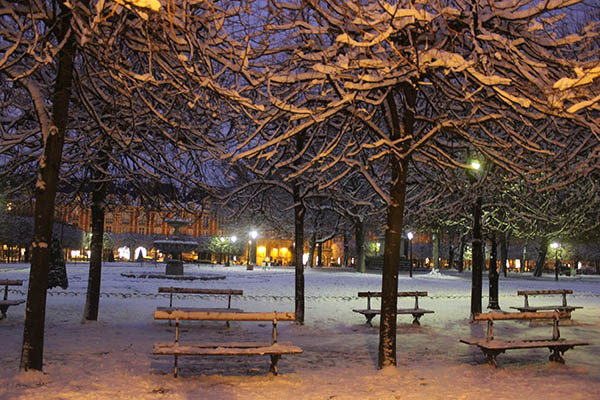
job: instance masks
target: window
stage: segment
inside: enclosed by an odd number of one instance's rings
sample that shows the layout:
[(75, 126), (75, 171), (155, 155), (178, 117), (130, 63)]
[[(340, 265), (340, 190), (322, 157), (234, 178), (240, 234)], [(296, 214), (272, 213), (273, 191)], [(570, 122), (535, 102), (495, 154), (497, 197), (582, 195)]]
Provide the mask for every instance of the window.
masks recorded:
[(204, 228), (208, 228), (209, 226), (209, 220), (207, 216), (203, 216), (202, 219), (202, 227)]
[(105, 223), (109, 224), (113, 222), (113, 214), (111, 213), (106, 213), (105, 216)]
[(139, 227), (138, 229), (138, 233), (144, 235), (145, 233), (145, 228), (143, 227)]
[(112, 232), (112, 226), (108, 225), (107, 227), (106, 225), (105, 231), (108, 232)]
[(130, 216), (128, 212), (124, 212), (122, 216), (122, 224), (125, 225), (129, 225), (131, 222)]

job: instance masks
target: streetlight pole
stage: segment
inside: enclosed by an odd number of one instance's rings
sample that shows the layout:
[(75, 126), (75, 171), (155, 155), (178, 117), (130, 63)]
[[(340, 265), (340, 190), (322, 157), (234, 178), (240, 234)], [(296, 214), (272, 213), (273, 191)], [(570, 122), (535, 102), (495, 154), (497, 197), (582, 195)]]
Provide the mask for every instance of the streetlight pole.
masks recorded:
[(407, 235), (407, 237), (409, 241), (409, 277), (412, 277), (413, 275), (412, 253), (412, 240), (414, 236), (413, 232), (408, 232)]
[(551, 245), (551, 249), (552, 247), (555, 251), (555, 280), (558, 281), (559, 279), (559, 267), (558, 250), (559, 246), (560, 246), (558, 242), (553, 242)]
[(253, 266), (250, 259), (251, 255), (251, 245), (253, 244), (253, 240), (257, 239), (258, 233), (254, 230), (253, 230), (249, 232), (250, 239), (248, 242), (248, 251), (247, 266), (247, 270), (253, 270)]

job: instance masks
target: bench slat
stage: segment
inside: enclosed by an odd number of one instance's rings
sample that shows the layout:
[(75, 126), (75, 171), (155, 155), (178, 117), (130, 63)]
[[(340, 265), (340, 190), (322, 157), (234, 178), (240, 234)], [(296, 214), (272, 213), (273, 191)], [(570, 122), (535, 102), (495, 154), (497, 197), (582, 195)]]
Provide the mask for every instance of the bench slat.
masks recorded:
[[(413, 309), (399, 309), (397, 310), (397, 314), (417, 314), (434, 313), (434, 311), (425, 309), (420, 309), (422, 308), (417, 309), (411, 308)], [(354, 309), (351, 311), (367, 315), (377, 315), (381, 314), (381, 310), (379, 309)]]
[(474, 321), (515, 320), (547, 319), (567, 319), (570, 317), (570, 313), (566, 312), (535, 312), (505, 313), (493, 312), (477, 314), (473, 316)]
[(561, 290), (523, 290), (517, 291), (518, 296), (519, 295), (527, 295), (531, 296), (542, 295), (565, 294), (571, 294), (574, 292), (570, 289), (563, 289)]
[(18, 300), (0, 300), (0, 306), (11, 306), (18, 305), (26, 302), (25, 301), (24, 299), (20, 299)]
[(560, 339), (558, 340), (549, 340), (545, 339), (512, 341), (500, 340), (496, 339), (489, 341), (485, 339), (460, 339), (460, 342), (472, 345), (476, 345), (482, 348), (499, 350), (500, 349), (517, 349), (540, 348), (563, 346), (573, 347), (578, 346), (589, 345), (589, 343), (577, 341)]
[(572, 311), (576, 309), (580, 309), (584, 307), (582, 306), (569, 306), (558, 305), (554, 306), (539, 306), (519, 307), (513, 306), (509, 307), (512, 309), (516, 309), (523, 312), (535, 312), (538, 310), (556, 310), (568, 312)]
[(172, 312), (179, 310), (186, 312), (215, 312), (219, 313), (224, 312), (231, 312), (240, 313), (244, 311), (242, 309), (232, 308), (213, 308), (191, 307), (160, 307), (160, 306), (156, 308), (157, 311)]
[(22, 280), (0, 280), (0, 285), (5, 286), (22, 286), (23, 282)]
[(165, 293), (188, 294), (199, 294), (222, 295), (243, 295), (243, 290), (229, 289), (207, 289), (193, 288), (171, 287), (159, 287), (158, 290), (159, 293)]
[(184, 320), (210, 320), (215, 321), (219, 320), (224, 321), (270, 321), (274, 320), (283, 321), (296, 321), (295, 313), (291, 312), (222, 312), (200, 311), (202, 312), (192, 311), (188, 312), (179, 308), (164, 311), (157, 309), (154, 314), (154, 319), (161, 320), (171, 320), (175, 319)]
[(208, 356), (229, 355), (270, 355), (293, 354), (300, 354), (304, 351), (297, 346), (286, 343), (277, 343), (270, 345), (258, 347), (237, 347), (233, 346), (229, 343), (222, 343), (216, 347), (207, 347), (203, 344), (187, 344), (183, 345), (176, 343), (158, 343), (154, 345), (153, 354), (158, 355), (204, 355)]
[[(428, 296), (428, 292), (424, 291), (414, 291), (410, 292), (398, 292), (397, 295), (398, 297), (421, 296)], [(358, 297), (380, 297), (382, 296), (382, 292), (358, 292)]]

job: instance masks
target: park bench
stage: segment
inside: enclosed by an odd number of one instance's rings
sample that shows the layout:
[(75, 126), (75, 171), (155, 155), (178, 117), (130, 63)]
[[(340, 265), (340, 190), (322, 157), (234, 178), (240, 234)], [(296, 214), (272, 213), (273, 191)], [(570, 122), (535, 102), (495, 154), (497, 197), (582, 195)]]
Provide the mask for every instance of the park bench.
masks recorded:
[[(397, 314), (412, 314), (413, 318), (413, 324), (420, 325), (419, 319), (426, 313), (432, 313), (435, 311), (419, 308), (419, 297), (423, 297), (428, 295), (428, 293), (424, 291), (415, 291), (411, 292), (398, 292), (397, 297), (415, 297), (414, 307), (412, 308), (397, 309)], [(375, 316), (381, 314), (381, 310), (371, 308), (371, 298), (381, 298), (381, 292), (358, 292), (358, 297), (367, 297), (367, 309), (353, 309), (353, 311), (364, 315), (367, 319), (366, 323), (372, 327), (371, 321)]]
[[(569, 317), (569, 312), (564, 312), (555, 311), (551, 312), (518, 312), (511, 313), (493, 312), (477, 314), (473, 317), (474, 321), (487, 321), (487, 334), (485, 339), (459, 339), (463, 343), (477, 346), (484, 352), (487, 362), (497, 368), (497, 363), (496, 358), (498, 354), (503, 353), (507, 350), (512, 349), (547, 348), (551, 351), (549, 359), (552, 361), (564, 363), (563, 353), (577, 346), (589, 345), (585, 342), (561, 339), (559, 329), (559, 319), (564, 319)], [(496, 339), (494, 336), (494, 321), (501, 320), (553, 320), (553, 331), (551, 339), (533, 339), (511, 340)]]
[(22, 286), (23, 282), (22, 280), (0, 280), (0, 286), (4, 286), (4, 293), (3, 298), (0, 302), (0, 320), (7, 318), (7, 311), (10, 306), (18, 305), (24, 303), (25, 301), (24, 299), (8, 300), (8, 286)]
[[(269, 355), (271, 359), (269, 372), (277, 376), (278, 372), (277, 363), (283, 354), (301, 354), (303, 349), (290, 343), (279, 343), (277, 336), (277, 323), (281, 321), (295, 321), (295, 313), (286, 312), (282, 313), (274, 312), (208, 312), (188, 311), (180, 309), (168, 311), (157, 309), (154, 314), (154, 320), (175, 320), (175, 342), (161, 343), (155, 343), (153, 349), (153, 355), (174, 355), (174, 377), (178, 377), (178, 356), (234, 356)], [(201, 321), (272, 321), (272, 342), (232, 342), (210, 343), (180, 343), (179, 324), (180, 320)]]
[[(517, 291), (517, 295), (524, 296), (524, 307), (509, 307), (524, 312), (534, 312), (548, 310), (562, 311), (568, 313), (568, 318), (570, 318), (570, 314), (574, 309), (584, 308), (581, 306), (577, 306), (567, 305), (567, 301), (566, 294), (573, 294), (572, 290), (565, 289), (561, 290), (525, 290)], [(529, 304), (529, 296), (542, 296), (545, 295), (562, 295), (562, 305), (534, 306)]]
[[(173, 294), (188, 294), (211, 295), (219, 295), (228, 296), (228, 303), (227, 308), (184, 308), (188, 311), (192, 311), (231, 312), (241, 312), (244, 310), (237, 308), (231, 308), (231, 304), (232, 296), (237, 295), (243, 295), (243, 290), (229, 289), (211, 289), (193, 288), (171, 287), (158, 287), (158, 293), (170, 293), (169, 307), (159, 307), (158, 309), (164, 311), (178, 309), (183, 309), (181, 308), (173, 308)], [(226, 321), (228, 327), (230, 322)]]

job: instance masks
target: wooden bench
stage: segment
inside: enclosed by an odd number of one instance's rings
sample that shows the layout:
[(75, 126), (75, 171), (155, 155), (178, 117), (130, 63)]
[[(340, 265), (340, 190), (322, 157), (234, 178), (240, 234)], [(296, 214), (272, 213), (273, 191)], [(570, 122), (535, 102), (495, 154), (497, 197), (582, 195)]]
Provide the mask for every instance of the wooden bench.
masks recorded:
[[(243, 295), (243, 290), (229, 289), (211, 289), (193, 288), (171, 287), (158, 287), (158, 293), (170, 293), (169, 307), (159, 307), (158, 309), (165, 311), (173, 308), (173, 294), (189, 294), (212, 295), (221, 295), (228, 296), (228, 303), (227, 308), (184, 308), (188, 311), (196, 311), (200, 312), (204, 311), (211, 312), (241, 312), (244, 310), (237, 308), (231, 308), (231, 300), (233, 295)], [(229, 321), (226, 321), (227, 326), (229, 326)], [(183, 309), (178, 307), (177, 309)]]
[[(509, 307), (524, 312), (534, 312), (546, 310), (552, 310), (561, 311), (569, 313), (568, 319), (570, 318), (570, 314), (573, 310), (583, 308), (582, 306), (577, 306), (567, 305), (567, 301), (566, 294), (573, 294), (572, 290), (565, 289), (563, 290), (525, 290), (517, 291), (517, 295), (524, 296), (524, 307)], [(562, 305), (537, 306), (530, 306), (528, 296), (540, 296), (542, 295), (562, 295)]]
[[(187, 311), (183, 309), (167, 310), (157, 309), (154, 314), (154, 320), (175, 320), (175, 342), (163, 343), (155, 343), (153, 349), (153, 355), (174, 355), (174, 377), (178, 377), (178, 356), (208, 356), (269, 355), (271, 359), (269, 372), (277, 376), (278, 372), (277, 363), (283, 354), (301, 354), (303, 349), (290, 343), (278, 343), (276, 326), (279, 321), (295, 321), (295, 313), (261, 312), (209, 312)], [(234, 342), (212, 343), (191, 343), (181, 344), (179, 340), (179, 320), (210, 321), (272, 321), (272, 341), (263, 343), (257, 342)]]
[[(413, 324), (420, 325), (419, 319), (426, 313), (432, 313), (435, 311), (419, 308), (419, 297), (423, 297), (428, 295), (428, 293), (424, 291), (415, 291), (411, 292), (398, 292), (397, 297), (415, 297), (414, 308), (397, 309), (397, 314), (413, 314)], [(380, 314), (382, 310), (371, 308), (371, 298), (381, 298), (381, 292), (358, 292), (358, 297), (367, 297), (367, 309), (353, 309), (353, 311), (364, 315), (367, 319), (366, 323), (372, 327), (371, 321), (375, 316)]]
[(8, 286), (23, 286), (23, 280), (0, 280), (0, 286), (4, 285), (4, 293), (3, 298), (0, 302), (0, 320), (7, 318), (7, 311), (10, 306), (18, 305), (24, 303), (25, 301), (24, 299), (8, 300)]
[[(497, 363), (496, 359), (497, 355), (511, 349), (548, 348), (551, 353), (549, 359), (552, 361), (563, 363), (565, 362), (562, 354), (568, 350), (578, 346), (588, 345), (588, 343), (577, 341), (561, 339), (559, 329), (559, 319), (564, 319), (569, 317), (569, 312), (528, 312), (512, 313), (492, 312), (473, 315), (475, 321), (487, 321), (487, 336), (483, 339), (460, 339), (460, 342), (471, 345), (476, 345), (484, 352), (487, 362), (497, 368)], [(551, 339), (502, 340), (494, 338), (494, 321), (503, 320), (541, 320), (553, 320), (553, 333)]]

